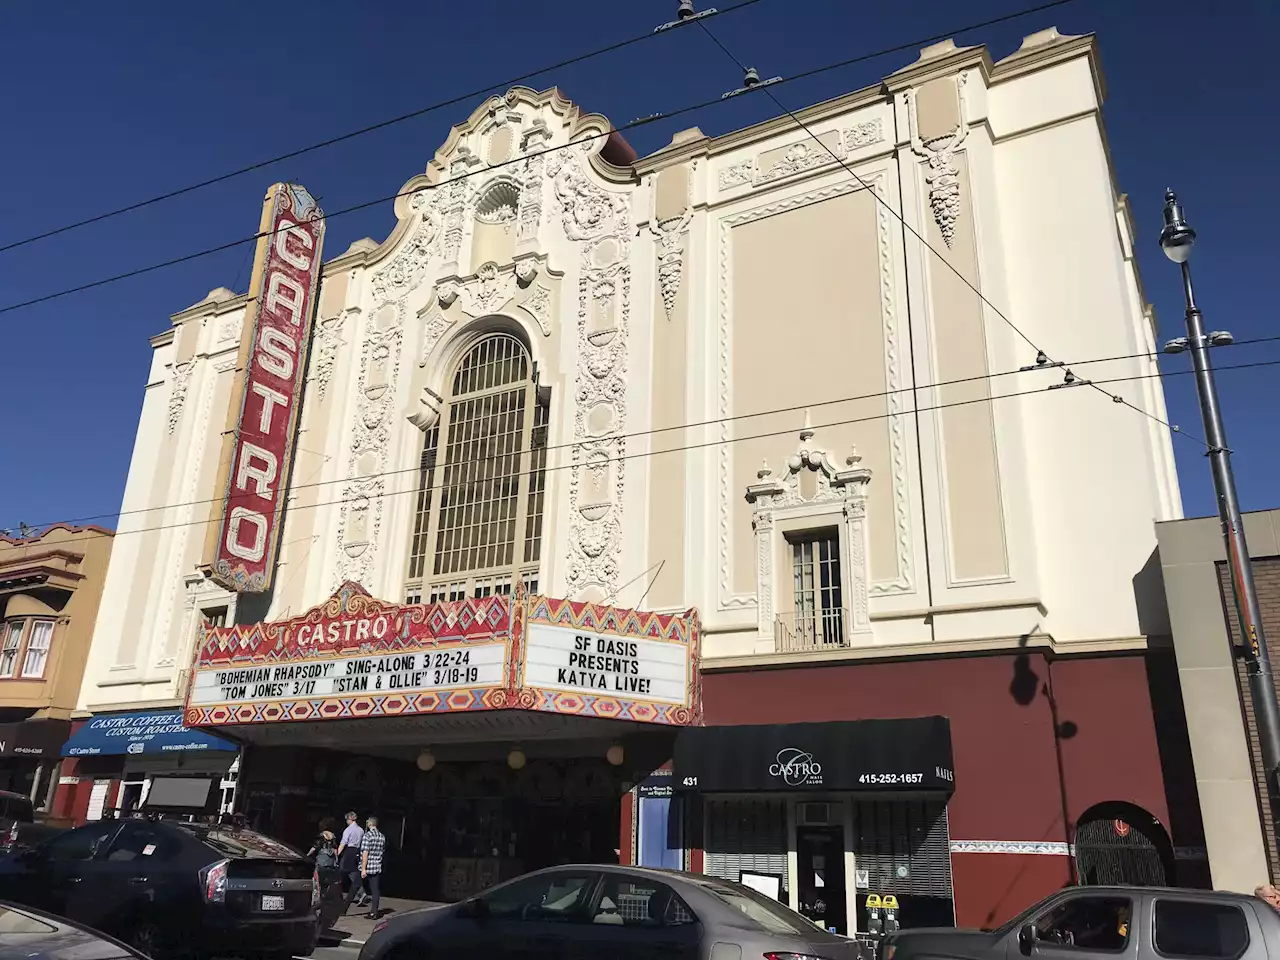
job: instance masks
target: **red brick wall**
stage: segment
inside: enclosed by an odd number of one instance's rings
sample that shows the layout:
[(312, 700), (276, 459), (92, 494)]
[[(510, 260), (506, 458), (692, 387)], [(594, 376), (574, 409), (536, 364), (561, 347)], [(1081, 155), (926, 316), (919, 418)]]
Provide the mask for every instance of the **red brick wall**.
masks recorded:
[[(1255, 785), (1258, 792), (1260, 813), (1272, 882), (1280, 881), (1280, 852), (1277, 841), (1276, 819), (1280, 809), (1280, 800), (1267, 785), (1258, 741), (1256, 721), (1243, 652), (1244, 647), (1232, 590), (1229, 569), (1224, 561), (1218, 564), (1220, 588), (1230, 637), (1236, 653), (1237, 679), (1254, 768)], [(1267, 647), (1273, 666), (1273, 673), (1280, 661), (1280, 557), (1253, 559), (1253, 571)]]

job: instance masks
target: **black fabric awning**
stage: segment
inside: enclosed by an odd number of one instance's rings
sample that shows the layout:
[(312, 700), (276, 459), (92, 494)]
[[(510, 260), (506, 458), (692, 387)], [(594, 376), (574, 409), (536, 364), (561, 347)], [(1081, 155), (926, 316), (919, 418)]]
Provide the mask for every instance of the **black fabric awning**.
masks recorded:
[(0, 724), (0, 757), (59, 757), (61, 748), (70, 735), (70, 721), (54, 719), (37, 719), (11, 723)]
[(955, 780), (948, 718), (936, 716), (906, 719), (684, 728), (674, 742), (673, 779), (676, 791), (711, 792), (791, 792), (796, 791), (953, 792)]

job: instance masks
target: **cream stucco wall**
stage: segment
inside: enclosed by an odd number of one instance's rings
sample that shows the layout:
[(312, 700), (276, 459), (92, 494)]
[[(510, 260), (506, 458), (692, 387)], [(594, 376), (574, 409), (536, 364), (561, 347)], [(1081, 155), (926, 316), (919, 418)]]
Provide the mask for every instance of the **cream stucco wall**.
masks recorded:
[[(435, 419), (454, 364), (474, 337), (501, 328), (524, 338), (551, 398), (541, 590), (554, 594), (702, 613), (709, 663), (776, 657), (767, 621), (788, 608), (765, 569), (788, 577), (786, 554), (762, 564), (745, 495), (765, 460), (777, 472), (802, 443), (825, 450), (833, 469), (869, 469), (865, 565), (844, 557), (867, 602), (870, 627), (843, 656), (1000, 646), (1032, 633), (1063, 645), (1142, 646), (1133, 582), (1156, 546), (1151, 523), (1180, 515), (1168, 431), (1085, 388), (1010, 396), (1053, 381), (1056, 373), (1002, 375), (1034, 360), (1034, 351), (999, 317), (1002, 312), (1053, 355), (1071, 361), (1147, 350), (1155, 337), (1132, 255), (1132, 228), (1112, 174), (1099, 114), (1102, 90), (1093, 40), (1046, 33), (996, 65), (984, 49), (939, 44), (880, 84), (800, 112), (818, 142), (786, 117), (712, 139), (689, 129), (652, 156), (631, 162), (602, 117), (584, 112), (556, 91), (515, 90), (478, 106), (395, 201), (396, 226), (383, 243), (364, 239), (325, 263), (274, 593), (234, 602), (198, 572), (214, 477), (245, 301), (225, 289), (173, 317), (173, 331), (156, 338), (120, 527), (80, 705), (85, 710), (177, 700), (201, 608), (228, 604), (240, 621), (293, 614), (322, 601), (345, 578), (393, 601), (404, 593), (423, 432)], [(1164, 416), (1157, 380), (1114, 387), (1140, 410)], [(1096, 378), (1152, 372), (1153, 362), (1130, 360), (1083, 370)], [(810, 511), (815, 523), (839, 523), (838, 506)], [(799, 441), (806, 408), (817, 436)], [(516, 161), (490, 174), (484, 166), (498, 156)]]

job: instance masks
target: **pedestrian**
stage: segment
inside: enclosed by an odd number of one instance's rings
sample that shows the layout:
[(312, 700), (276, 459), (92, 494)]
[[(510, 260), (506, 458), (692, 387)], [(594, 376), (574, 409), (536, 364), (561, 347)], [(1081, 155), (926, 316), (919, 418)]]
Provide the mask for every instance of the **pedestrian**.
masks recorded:
[(333, 821), (326, 817), (319, 823), (320, 831), (307, 855), (314, 860), (315, 865), (322, 889), (326, 889), (333, 881), (341, 879), (337, 849), (338, 841), (332, 829)]
[(370, 913), (366, 915), (368, 919), (378, 919), (380, 903), (380, 879), (383, 868), (383, 859), (387, 838), (377, 829), (377, 817), (369, 817), (366, 823), (366, 828), (361, 845), (361, 876), (367, 885), (371, 899)]
[(341, 873), (350, 881), (344, 905), (344, 914), (353, 901), (362, 900), (363, 884), (360, 872), (360, 848), (365, 832), (357, 823), (357, 814), (353, 811), (348, 811), (345, 816), (346, 823), (337, 852)]
[(313, 858), (320, 892), (323, 929), (328, 929), (337, 916), (336, 907), (343, 902), (342, 878), (337, 851), (338, 840), (333, 830), (334, 824), (332, 818), (323, 818), (319, 825), (320, 831), (307, 855)]
[(1280, 910), (1280, 891), (1274, 886), (1270, 884), (1265, 884), (1256, 888), (1254, 892), (1257, 897), (1267, 903), (1275, 909)]

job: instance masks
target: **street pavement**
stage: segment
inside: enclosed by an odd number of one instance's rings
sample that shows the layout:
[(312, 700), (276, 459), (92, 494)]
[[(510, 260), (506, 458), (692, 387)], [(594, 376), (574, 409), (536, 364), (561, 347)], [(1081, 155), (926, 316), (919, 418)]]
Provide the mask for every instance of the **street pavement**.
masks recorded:
[[(313, 955), (312, 960), (356, 960), (361, 948), (370, 935), (377, 921), (366, 919), (363, 912), (353, 907), (349, 915), (338, 919), (330, 930), (322, 934), (319, 946)], [(381, 902), (380, 918), (384, 918), (428, 905), (430, 904), (420, 901), (384, 897)]]

